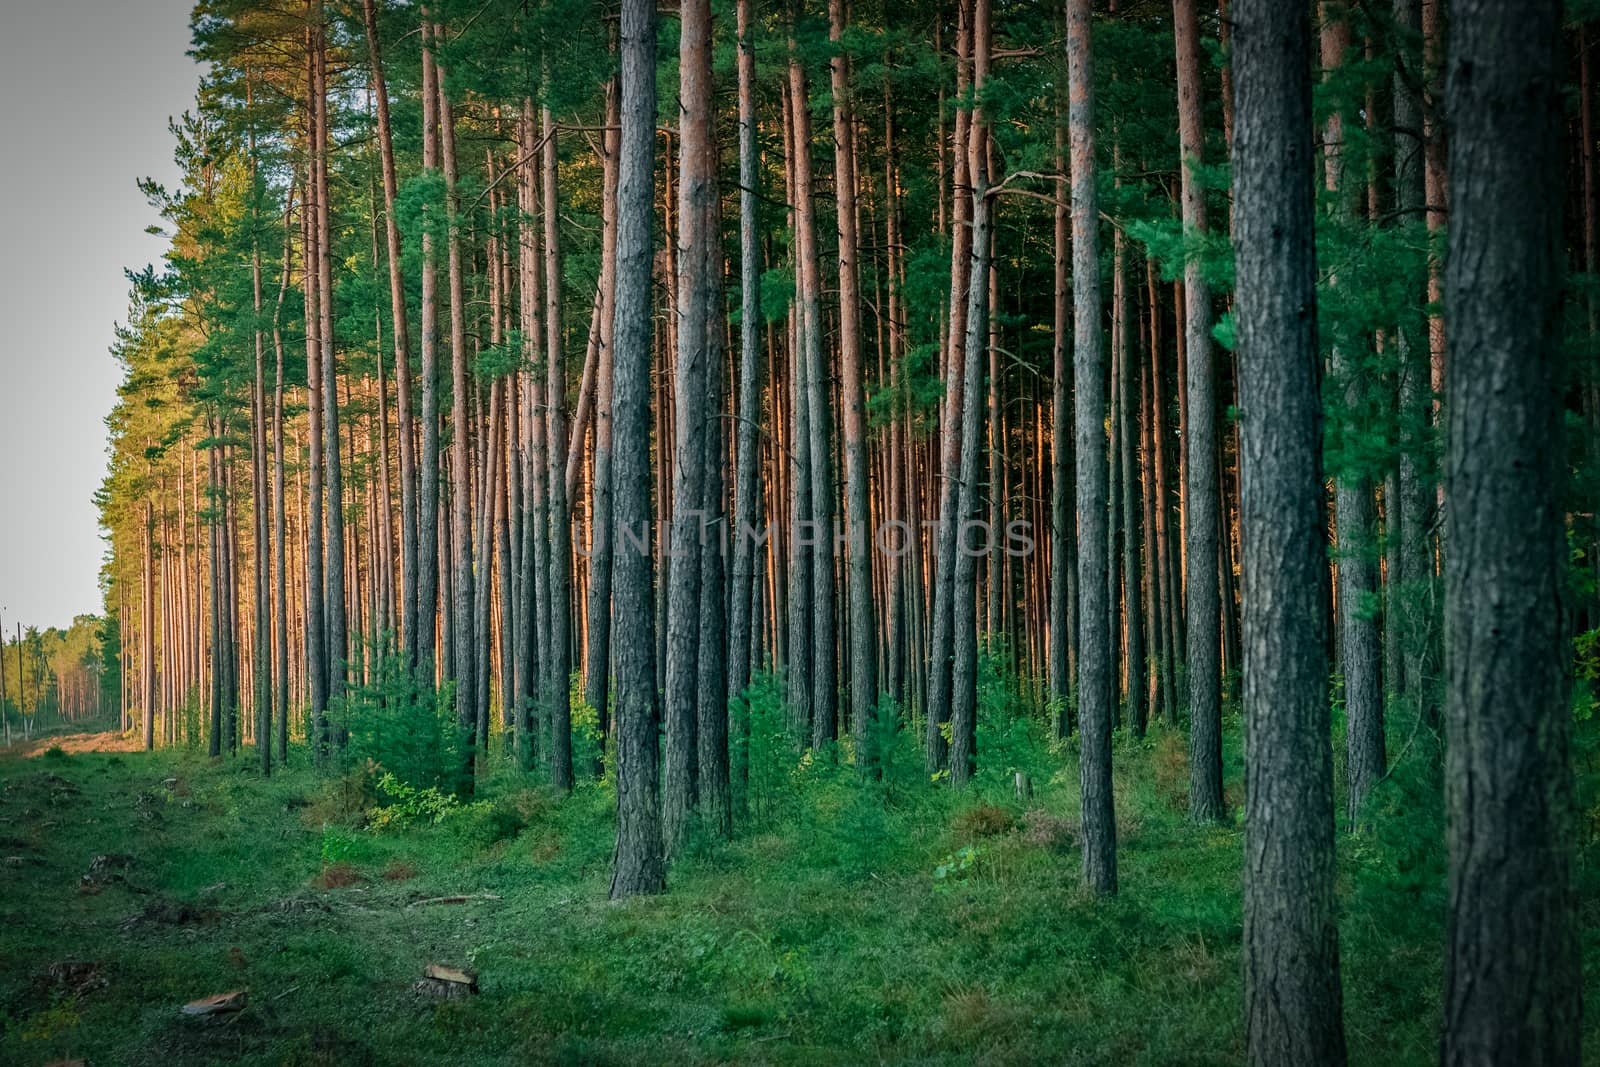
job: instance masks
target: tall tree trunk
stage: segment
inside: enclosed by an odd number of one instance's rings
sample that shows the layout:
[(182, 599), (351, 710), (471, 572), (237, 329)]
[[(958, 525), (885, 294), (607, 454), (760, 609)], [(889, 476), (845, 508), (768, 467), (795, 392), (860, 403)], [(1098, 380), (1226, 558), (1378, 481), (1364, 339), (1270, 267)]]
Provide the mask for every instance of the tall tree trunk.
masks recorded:
[(665, 851), (670, 860), (685, 841), (696, 800), (698, 659), (700, 653), (701, 556), (704, 551), (703, 497), (706, 451), (706, 380), (709, 374), (710, 290), (716, 235), (710, 227), (710, 204), (715, 195), (716, 157), (712, 139), (711, 22), (709, 0), (688, 0), (681, 6), (680, 59), (680, 131), (678, 206), (677, 344), (673, 381), (674, 416), (665, 700), (663, 806)]
[(1108, 499), (1105, 426), (1105, 368), (1100, 300), (1098, 218), (1096, 186), (1091, 0), (1068, 0), (1067, 56), (1069, 72), (1074, 298), (1074, 359), (1077, 495), (1080, 518), (1080, 544), (1078, 696), (1080, 735), (1081, 815), (1084, 835), (1083, 870), (1085, 884), (1098, 895), (1117, 892), (1116, 834), (1111, 776), (1111, 732), (1115, 695), (1109, 643), (1111, 605), (1106, 601), (1103, 577), (1111, 564), (1105, 553)]
[[(152, 505), (147, 496), (144, 508), (144, 536), (142, 540), (142, 573), (140, 637), (142, 746), (146, 752), (154, 749), (154, 716), (156, 680), (154, 655), (155, 645), (153, 638), (154, 618), (154, 586), (152, 574), (152, 545), (154, 541), (154, 522)], [(25, 676), (23, 671), (21, 633), (19, 621), (17, 642), (20, 710), (26, 727)], [(216, 734), (213, 730), (213, 750), (216, 745)], [(214, 750), (211, 755), (221, 754)]]
[[(261, 257), (258, 236), (252, 242), (252, 304), (256, 325), (254, 331), (254, 371), (251, 396), (251, 433), (252, 505), (254, 561), (253, 587), (255, 614), (253, 657), (255, 736), (260, 767), (264, 775), (270, 774), (272, 763), (272, 716), (271, 625), (269, 597), (269, 518), (267, 470), (267, 423), (265, 381), (265, 336), (261, 326), (263, 302)], [(258, 224), (260, 190), (256, 174), (254, 130), (250, 133), (251, 209), (252, 223)]]
[(417, 662), (417, 609), (419, 582), (417, 493), (409, 351), (410, 342), (401, 238), (395, 211), (398, 188), (387, 87), (385, 79), (375, 0), (363, 0), (377, 118), (384, 195), (385, 231), (390, 286), (401, 498), (401, 607), (399, 623), (403, 639), (404, 658), (408, 669)]
[[(951, 695), (950, 700), (951, 741), (949, 756), (951, 784), (960, 787), (969, 781), (976, 765), (976, 701), (977, 663), (976, 566), (987, 547), (967, 544), (968, 526), (976, 526), (980, 500), (978, 484), (981, 440), (983, 432), (983, 376), (988, 344), (989, 279), (993, 205), (989, 191), (987, 118), (980, 101), (972, 110), (967, 141), (967, 170), (971, 186), (971, 235), (963, 361), (961, 440), (955, 534), (957, 555), (953, 586)], [(990, 0), (969, 0), (974, 94), (978, 97), (987, 84), (991, 31)]]
[[(761, 425), (761, 267), (757, 125), (755, 98), (755, 55), (751, 22), (751, 0), (736, 0), (740, 210), (741, 296), (739, 393), (731, 603), (728, 690), (730, 698), (739, 699), (749, 684), (752, 640), (752, 587), (756, 580), (756, 536), (761, 527), (761, 489), (758, 433)], [(746, 714), (737, 750), (741, 755), (734, 792), (742, 804), (746, 796), (745, 782), (748, 774), (748, 718)]]
[[(431, 692), (436, 680), (435, 664), (439, 595), (439, 417), (437, 335), (438, 302), (436, 257), (432, 213), (425, 205), (421, 241), (420, 345), (421, 409), (421, 453), (418, 483), (416, 553), (416, 637), (413, 645), (416, 662), (416, 683), (425, 692)], [(422, 69), (423, 167), (430, 172), (439, 167), (437, 124), (438, 109), (437, 72), (431, 48), (431, 27), (428, 8), (422, 8)]]
[[(925, 742), (925, 763), (930, 774), (946, 767), (949, 744), (943, 731), (951, 710), (951, 677), (954, 646), (953, 619), (959, 497), (958, 470), (960, 461), (963, 364), (958, 354), (964, 351), (968, 286), (976, 282), (967, 275), (972, 231), (968, 223), (969, 198), (963, 193), (969, 182), (966, 146), (971, 115), (966, 109), (958, 109), (954, 125), (953, 158), (951, 284), (942, 366), (945, 388), (940, 420), (939, 511), (933, 571), (935, 581), (929, 663), (930, 680)], [(957, 96), (964, 96), (968, 88), (968, 60), (971, 44), (970, 8), (964, 4), (958, 9)]]
[(526, 575), (520, 605), (525, 615), (523, 658), (526, 665), (518, 731), (519, 756), (524, 768), (532, 768), (538, 754), (537, 737), (545, 693), (544, 672), (549, 659), (548, 474), (546, 447), (547, 420), (544, 414), (546, 378), (538, 373), (542, 334), (539, 239), (534, 219), (540, 205), (536, 178), (539, 168), (538, 127), (531, 98), (523, 98), (519, 123), (520, 146), (519, 197), (523, 221), (519, 231), (519, 320), (522, 331), (524, 359), (533, 370), (527, 380), (527, 466), (522, 564)]
[(1146, 729), (1148, 681), (1144, 637), (1140, 609), (1141, 484), (1138, 473), (1139, 455), (1137, 413), (1140, 404), (1136, 352), (1139, 334), (1129, 306), (1132, 281), (1127, 268), (1126, 240), (1118, 234), (1113, 267), (1118, 283), (1121, 352), (1117, 360), (1119, 378), (1117, 407), (1114, 415), (1120, 428), (1120, 501), (1113, 501), (1113, 507), (1121, 506), (1123, 534), (1122, 576), (1126, 671), (1126, 724), (1135, 737), (1143, 737)]
[[(472, 518), (472, 442), (470, 404), (473, 388), (468, 368), (462, 225), (453, 107), (447, 90), (445, 70), (438, 68), (439, 136), (447, 194), (446, 199), (452, 393), (451, 481), (453, 573), (452, 661), (457, 716), (464, 750), (465, 786), (471, 788), (474, 766), (477, 698), (476, 689), (474, 566)], [(442, 35), (442, 28), (435, 24), (435, 37)]]
[[(316, 35), (309, 18), (311, 11), (308, 1), (308, 22), (305, 36), (307, 89), (306, 137), (309, 153), (302, 210), (302, 280), (305, 304), (307, 437), (307, 516), (305, 644), (312, 720), (311, 739), (316, 760), (320, 763), (327, 753), (328, 679), (324, 559), (324, 521), (323, 365), (321, 337), (321, 311), (318, 207), (321, 191), (315, 159), (319, 144), (317, 111), (323, 104), (317, 93)], [(220, 629), (213, 624), (213, 673), (217, 674)], [(214, 579), (212, 586), (214, 619), (220, 591)], [(221, 556), (212, 559), (215, 580)], [(216, 474), (212, 468), (208, 484), (215, 488)], [(220, 701), (220, 690), (214, 677), (213, 692)]]
[[(1335, 526), (1337, 541), (1337, 620), (1346, 717), (1347, 814), (1355, 826), (1368, 793), (1386, 773), (1383, 722), (1380, 634), (1369, 605), (1378, 593), (1377, 545), (1373, 483), (1366, 471), (1336, 471)], [(1335, 195), (1334, 220), (1347, 226), (1353, 222), (1361, 185), (1344, 175), (1345, 114), (1336, 111), (1327, 118), (1324, 145), (1325, 185)], [(1338, 431), (1347, 441), (1360, 433), (1359, 418), (1366, 390), (1360, 359), (1348, 342), (1332, 345), (1331, 371), (1343, 406), (1338, 413)], [(1351, 44), (1350, 28), (1342, 10), (1324, 2), (1320, 43), (1324, 77), (1342, 65)], [(1336, 287), (1349, 282), (1334, 275), (1329, 283)]]
[(551, 737), (549, 753), (551, 782), (563, 792), (572, 788), (570, 676), (571, 666), (571, 530), (566, 488), (565, 370), (562, 337), (561, 294), (562, 273), (559, 222), (558, 149), (555, 124), (548, 106), (542, 110), (546, 308), (545, 313), (546, 341), (549, 535), (550, 555), (550, 656), (545, 665)]
[(1452, 310), (1446, 366), (1449, 421), (1446, 466), (1448, 665), (1446, 794), (1449, 817), (1448, 929), (1442, 1064), (1577, 1064), (1581, 1057), (1581, 957), (1572, 869), (1573, 794), (1569, 750), (1571, 726), (1563, 617), (1567, 564), (1563, 497), (1562, 236), (1562, 5), (1551, 0), (1518, 5), (1462, 0), (1453, 9), (1446, 96), (1453, 198), (1445, 283), (1446, 305)]
[(617, 838), (610, 895), (614, 899), (665, 889), (658, 787), (658, 748), (653, 636), (651, 632), (653, 563), (646, 541), (651, 521), (649, 459), (652, 321), (651, 293), (654, 180), (656, 17), (655, 0), (621, 0), (621, 127), (617, 205), (617, 260), (613, 394), (615, 514), (620, 535), (614, 567), (614, 632), (616, 652)]
[[(1187, 620), (1186, 674), (1190, 716), (1190, 820), (1197, 822), (1221, 820), (1225, 815), (1222, 778), (1220, 689), (1220, 643), (1218, 469), (1210, 293), (1197, 258), (1190, 258), (1184, 268), (1184, 331), (1186, 430), (1183, 436), (1185, 456), (1184, 535)], [(1207, 230), (1205, 198), (1198, 171), (1203, 162), (1204, 134), (1196, 0), (1173, 0), (1177, 59), (1183, 220), (1185, 229), (1198, 236)]]
[(1315, 282), (1309, 20), (1306, 8), (1270, 0), (1235, 0), (1234, 25), (1236, 108), (1233, 159), (1238, 266), (1239, 368), (1242, 423), (1241, 519), (1245, 536), (1244, 694), (1247, 764), (1244, 912), (1244, 963), (1248, 1057), (1252, 1064), (1342, 1064), (1345, 1060), (1335, 903), (1331, 752), (1327, 687), (1327, 574)]
[(1073, 445), (1073, 360), (1070, 339), (1072, 298), (1070, 280), (1071, 205), (1067, 163), (1067, 129), (1059, 95), (1056, 108), (1056, 170), (1054, 220), (1054, 309), (1052, 355), (1050, 589), (1048, 670), (1050, 695), (1054, 707), (1053, 728), (1057, 737), (1067, 737), (1071, 729), (1072, 679), (1077, 590), (1077, 515)]
[(857, 766), (865, 774), (877, 766), (873, 746), (878, 689), (876, 644), (878, 635), (874, 609), (872, 571), (873, 534), (868, 506), (869, 478), (858, 297), (858, 250), (854, 118), (851, 100), (849, 57), (840, 43), (848, 21), (844, 0), (829, 0), (830, 38), (837, 50), (831, 60), (830, 78), (834, 107), (835, 180), (838, 235), (840, 385), (846, 492), (844, 525), (848, 556), (849, 646), (848, 654), (850, 707)]
[[(1390, 680), (1396, 691), (1409, 695), (1425, 721), (1436, 721), (1437, 707), (1429, 685), (1429, 648), (1433, 626), (1432, 594), (1434, 571), (1429, 539), (1433, 512), (1427, 501), (1426, 451), (1430, 401), (1428, 348), (1417, 321), (1403, 320), (1394, 334), (1399, 367), (1397, 400), (1401, 427), (1396, 508), (1399, 522), (1391, 530), (1399, 535), (1398, 611), (1388, 621), (1399, 630), (1401, 678)], [(1396, 35), (1396, 70), (1393, 81), (1395, 214), (1403, 225), (1418, 223), (1425, 210), (1425, 190), (1420, 17), (1422, 0), (1393, 0), (1393, 16)]]
[(600, 346), (597, 368), (589, 572), (590, 578), (585, 691), (588, 704), (594, 708), (601, 739), (602, 757), (606, 739), (610, 737), (609, 706), (611, 675), (612, 594), (614, 537), (613, 476), (614, 332), (617, 208), (619, 87), (614, 78), (607, 88), (606, 129), (604, 136)]
[[(292, 253), (290, 217), (293, 207), (293, 190), (292, 185), (284, 208), (284, 235), (280, 284), (274, 311), (272, 327), (275, 360), (273, 406), (273, 438), (272, 537), (274, 556), (274, 625), (277, 687), (275, 693), (276, 736), (279, 762), (284, 763), (287, 759), (290, 675), (288, 611), (287, 603), (288, 593), (285, 500), (284, 350), (281, 326), (281, 314), (289, 285)], [(187, 567), (185, 563), (185, 598), (187, 602)]]
[(326, 23), (319, 0), (316, 33), (316, 151), (314, 155), (318, 191), (316, 209), (319, 302), (323, 400), (323, 437), (327, 499), (325, 518), (327, 525), (324, 605), (326, 642), (327, 698), (330, 702), (342, 699), (347, 675), (348, 641), (345, 593), (345, 545), (338, 395), (333, 316), (332, 260), (328, 168), (329, 140)]
[[(813, 561), (809, 540), (814, 537), (812, 502), (808, 369), (804, 353), (805, 315), (800, 293), (803, 274), (802, 255), (797, 241), (792, 243), (792, 265), (797, 298), (790, 308), (788, 338), (790, 419), (785, 447), (789, 460), (789, 493), (790, 505), (788, 579), (788, 655), (785, 668), (792, 733), (802, 746), (809, 740), (812, 702), (813, 636)], [(803, 83), (804, 77), (794, 40), (790, 37), (789, 78), (785, 84), (786, 184), (789, 229), (796, 233), (798, 224), (798, 188), (795, 179), (801, 147), (797, 134), (800, 108), (792, 88), (797, 77)]]
[(805, 365), (805, 387), (809, 440), (796, 439), (795, 448), (809, 451), (812, 586), (810, 736), (812, 748), (820, 752), (837, 738), (837, 649), (835, 621), (834, 491), (831, 448), (832, 424), (828, 361), (824, 355), (824, 320), (822, 315), (820, 258), (817, 237), (811, 150), (812, 138), (808, 82), (802, 62), (792, 55), (789, 69), (791, 101), (794, 116), (795, 226), (798, 254), (798, 312), (804, 328), (799, 354)]

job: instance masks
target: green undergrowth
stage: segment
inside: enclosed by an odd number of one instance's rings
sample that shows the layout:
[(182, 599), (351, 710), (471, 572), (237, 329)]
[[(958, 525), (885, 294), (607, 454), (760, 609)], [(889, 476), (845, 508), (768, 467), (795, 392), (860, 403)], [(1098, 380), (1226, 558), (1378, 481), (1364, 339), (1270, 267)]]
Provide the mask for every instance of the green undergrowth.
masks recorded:
[[(884, 735), (884, 779), (866, 786), (831, 758), (798, 757), (773, 739), (759, 709), (752, 714), (750, 813), (731, 844), (695, 837), (673, 866), (667, 895), (609, 903), (613, 797), (608, 782), (586, 782), (564, 799), (493, 756), (470, 798), (403, 781), (364, 758), (336, 774), (311, 771), (301, 751), (267, 781), (247, 758), (214, 762), (192, 753), (48, 755), (0, 762), (0, 1063), (39, 1064), (70, 1056), (95, 1064), (948, 1063), (1230, 1064), (1242, 1061), (1239, 895), (1242, 837), (1237, 826), (1188, 826), (1185, 736), (1158, 723), (1143, 741), (1120, 737), (1115, 758), (1121, 894), (1095, 901), (1079, 890), (1076, 752), (1025, 722), (987, 728), (979, 739), (990, 765), (962, 795), (925, 779), (916, 737)], [(1381, 789), (1368, 834), (1340, 837), (1346, 1020), (1354, 1062), (1424, 1063), (1435, 1060), (1444, 908), (1441, 816), (1424, 772), (1406, 771)], [(429, 962), (477, 971), (480, 995), (435, 1001), (413, 988)], [(214, 1021), (180, 1015), (184, 1002), (245, 988), (249, 1007)], [(1228, 724), (1228, 800), (1241, 799), (1237, 723)], [(1032, 783), (1032, 797), (1016, 796), (1018, 770)]]

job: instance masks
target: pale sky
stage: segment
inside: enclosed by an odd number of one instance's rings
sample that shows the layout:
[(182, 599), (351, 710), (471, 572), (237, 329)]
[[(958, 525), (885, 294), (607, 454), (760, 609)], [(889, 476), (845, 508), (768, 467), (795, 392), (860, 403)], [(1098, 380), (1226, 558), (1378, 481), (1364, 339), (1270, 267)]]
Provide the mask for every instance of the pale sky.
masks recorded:
[(19, 617), (24, 625), (67, 626), (75, 614), (102, 610), (97, 577), (104, 550), (92, 498), (105, 472), (107, 433), (103, 421), (115, 401), (118, 370), (108, 350), (128, 304), (124, 269), (159, 260), (164, 242), (143, 232), (159, 219), (135, 187), (136, 178), (150, 175), (170, 187), (177, 178), (167, 120), (191, 106), (201, 70), (186, 54), (191, 0), (0, 0), (0, 163), (0, 406), (0, 618), (9, 634)]

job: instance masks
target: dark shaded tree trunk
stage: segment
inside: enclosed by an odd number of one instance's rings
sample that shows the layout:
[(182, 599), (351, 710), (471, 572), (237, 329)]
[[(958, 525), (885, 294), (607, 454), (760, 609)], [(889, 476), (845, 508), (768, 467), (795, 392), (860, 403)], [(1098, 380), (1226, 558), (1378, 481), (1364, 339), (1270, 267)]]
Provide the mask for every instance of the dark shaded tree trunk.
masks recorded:
[(1581, 966), (1572, 867), (1571, 718), (1563, 614), (1567, 561), (1562, 486), (1565, 471), (1560, 330), (1562, 279), (1561, 3), (1546, 0), (1518, 5), (1462, 0), (1453, 9), (1446, 98), (1453, 197), (1444, 293), (1451, 316), (1446, 366), (1449, 421), (1445, 474), (1448, 673), (1446, 779), (1450, 871), (1442, 1064), (1576, 1064), (1581, 1058)]
[(1077, 492), (1080, 521), (1080, 545), (1078, 693), (1084, 882), (1093, 893), (1107, 895), (1117, 891), (1116, 833), (1111, 775), (1111, 734), (1115, 700), (1113, 664), (1109, 645), (1112, 607), (1106, 598), (1108, 493), (1105, 424), (1105, 367), (1100, 300), (1098, 218), (1096, 183), (1091, 3), (1087, 0), (1068, 0), (1067, 54), (1069, 74), (1074, 298), (1074, 361)]
[(545, 667), (550, 736), (549, 757), (551, 782), (560, 790), (570, 790), (573, 783), (570, 688), (571, 656), (571, 523), (566, 489), (567, 439), (565, 415), (566, 385), (562, 339), (561, 294), (562, 271), (559, 220), (557, 133), (549, 107), (542, 110), (545, 255), (546, 400), (547, 412), (550, 608), (550, 655)]
[[(855, 136), (848, 53), (841, 48), (831, 59), (838, 248), (841, 417), (846, 485), (844, 526), (848, 557), (848, 694), (857, 766), (862, 773), (872, 773), (877, 761), (873, 748), (878, 693), (875, 607), (873, 598), (872, 533), (868, 503), (869, 477), (858, 294), (857, 176), (855, 170)], [(848, 17), (844, 0), (829, 0), (830, 39), (837, 46), (844, 33)]]
[[(1048, 676), (1051, 699), (1055, 708), (1053, 727), (1058, 738), (1067, 736), (1071, 730), (1072, 651), (1076, 646), (1074, 621), (1077, 607), (1077, 516), (1073, 446), (1073, 360), (1070, 342), (1072, 297), (1069, 271), (1071, 215), (1069, 180), (1063, 176), (1055, 182), (1054, 237), (1054, 318), (1052, 352), (1051, 506)], [(1058, 97), (1056, 143), (1056, 169), (1061, 176), (1067, 173), (1067, 132)]]
[[(431, 692), (434, 685), (438, 628), (439, 583), (439, 518), (440, 478), (437, 331), (437, 266), (431, 221), (425, 208), (421, 247), (419, 333), (421, 391), (421, 449), (418, 496), (416, 642), (416, 677), (419, 688)], [(436, 69), (429, 43), (431, 34), (427, 8), (422, 9), (422, 68), (423, 166), (432, 171), (439, 166), (437, 127), (438, 99)]]
[(645, 542), (651, 523), (649, 459), (652, 331), (651, 310), (653, 167), (656, 109), (656, 12), (654, 0), (622, 0), (620, 25), (622, 106), (617, 205), (617, 259), (613, 399), (614, 437), (614, 504), (619, 539), (614, 563), (617, 769), (617, 840), (610, 894), (613, 899), (665, 890), (658, 788), (658, 744), (655, 697), (654, 638), (651, 631), (653, 562)]
[[(949, 756), (951, 784), (958, 787), (968, 783), (976, 767), (977, 605), (977, 561), (988, 552), (986, 544), (969, 544), (969, 526), (976, 526), (980, 507), (979, 468), (984, 416), (984, 373), (989, 342), (988, 315), (993, 203), (989, 191), (986, 118), (981, 103), (972, 110), (967, 141), (968, 174), (971, 185), (971, 233), (962, 375), (963, 379), (957, 509), (955, 519), (956, 554), (952, 614), (953, 651), (950, 706), (951, 738)], [(991, 28), (989, 0), (969, 0), (974, 93), (981, 93), (987, 82)]]
[[(1362, 471), (1336, 472), (1335, 525), (1337, 544), (1337, 622), (1346, 719), (1346, 767), (1347, 813), (1352, 826), (1357, 825), (1365, 798), (1386, 773), (1380, 634), (1370, 606), (1378, 594), (1377, 540), (1374, 489), (1370, 475)], [(1327, 120), (1323, 147), (1326, 188), (1335, 195), (1335, 219), (1347, 224), (1353, 220), (1362, 185), (1344, 175), (1344, 131), (1348, 116), (1336, 110)], [(1341, 403), (1339, 433), (1348, 439), (1361, 432), (1358, 417), (1366, 390), (1359, 358), (1347, 342), (1332, 345), (1331, 370)], [(1337, 71), (1351, 45), (1350, 29), (1342, 9), (1325, 4), (1320, 40), (1323, 71)], [(1349, 282), (1333, 275), (1329, 283), (1334, 286)]]
[[(736, 11), (740, 205), (741, 297), (739, 394), (730, 629), (728, 695), (737, 700), (749, 684), (752, 655), (752, 587), (756, 581), (756, 535), (762, 527), (759, 434), (761, 424), (762, 358), (760, 335), (762, 314), (760, 300), (761, 264), (759, 202), (759, 166), (755, 93), (755, 57), (751, 23), (751, 0), (738, 0)], [(741, 718), (746, 733), (737, 740), (741, 754), (733, 789), (741, 804), (746, 799), (748, 715)]]
[[(455, 682), (455, 704), (463, 749), (464, 788), (472, 788), (477, 711), (475, 655), (474, 564), (472, 516), (472, 421), (470, 415), (473, 388), (468, 368), (462, 225), (453, 107), (445, 83), (445, 72), (438, 68), (438, 96), (439, 137), (446, 188), (447, 241), (452, 392), (451, 489), (452, 520), (450, 534), (453, 559), (451, 638), (451, 673), (446, 676)], [(443, 34), (436, 24), (435, 36)]]
[(595, 710), (602, 752), (610, 735), (610, 709), (613, 553), (615, 548), (613, 494), (613, 396), (616, 229), (618, 87), (614, 79), (607, 88), (607, 129), (603, 138), (603, 231), (602, 240), (600, 347), (597, 358), (591, 526), (585, 691), (587, 701)]
[(1345, 1056), (1334, 888), (1335, 867), (1326, 647), (1328, 590), (1315, 284), (1309, 18), (1305, 7), (1271, 0), (1235, 0), (1233, 32), (1236, 105), (1233, 154), (1241, 417), (1241, 519), (1245, 542), (1243, 645), (1247, 769), (1244, 910), (1244, 963), (1248, 1057), (1250, 1064), (1344, 1064)]
[[(1197, 822), (1221, 820), (1225, 815), (1221, 757), (1219, 548), (1218, 473), (1210, 293), (1197, 258), (1184, 265), (1184, 335), (1185, 379), (1181, 384), (1186, 402), (1184, 517), (1187, 622), (1186, 671), (1190, 718), (1190, 819)], [(1177, 58), (1183, 219), (1185, 230), (1198, 235), (1207, 229), (1205, 197), (1196, 170), (1203, 162), (1204, 134), (1200, 71), (1200, 46), (1195, 0), (1173, 0)]]
[[(963, 192), (969, 187), (967, 142), (971, 111), (958, 109), (954, 125), (951, 203), (954, 220), (951, 236), (951, 280), (943, 358), (945, 392), (941, 408), (938, 476), (939, 502), (937, 532), (932, 570), (934, 577), (933, 606), (929, 662), (929, 692), (925, 742), (925, 764), (931, 774), (946, 767), (949, 745), (943, 728), (951, 716), (951, 680), (954, 651), (953, 623), (959, 500), (959, 474), (964, 376), (964, 345), (969, 286), (977, 281), (968, 276), (972, 232), (969, 224), (970, 198)], [(971, 39), (970, 7), (964, 3), (959, 7), (956, 96), (964, 96), (968, 88)]]

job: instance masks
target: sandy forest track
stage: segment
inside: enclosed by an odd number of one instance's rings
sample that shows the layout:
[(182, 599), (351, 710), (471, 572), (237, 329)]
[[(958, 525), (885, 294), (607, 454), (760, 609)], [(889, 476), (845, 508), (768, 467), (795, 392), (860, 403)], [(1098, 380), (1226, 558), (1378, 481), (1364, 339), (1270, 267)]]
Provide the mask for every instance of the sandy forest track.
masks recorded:
[(143, 748), (139, 737), (134, 734), (125, 734), (115, 730), (92, 732), (53, 733), (34, 737), (25, 742), (15, 738), (10, 748), (0, 748), (0, 757), (35, 758), (54, 746), (70, 754), (90, 752), (128, 752), (139, 751)]

